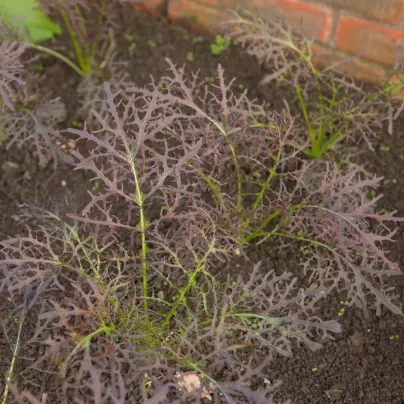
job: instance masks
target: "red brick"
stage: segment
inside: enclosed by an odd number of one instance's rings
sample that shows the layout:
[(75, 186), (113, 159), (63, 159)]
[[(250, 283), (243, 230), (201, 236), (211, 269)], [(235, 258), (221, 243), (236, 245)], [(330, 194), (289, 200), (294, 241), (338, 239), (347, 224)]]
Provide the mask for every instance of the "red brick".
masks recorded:
[(330, 38), (332, 29), (332, 13), (330, 9), (312, 4), (299, 0), (222, 0), (222, 5), (233, 9), (237, 4), (248, 9), (253, 12), (257, 12), (272, 18), (278, 16), (285, 18), (294, 26), (301, 26), (306, 35), (313, 39), (317, 34), (317, 39), (326, 43)]
[(312, 49), (313, 53), (313, 63), (319, 68), (325, 68), (335, 64), (335, 71), (354, 78), (358, 80), (370, 82), (379, 86), (383, 84), (386, 74), (386, 72), (383, 66), (363, 59), (356, 58), (352, 58), (352, 55), (348, 55), (347, 53), (333, 49), (332, 48), (319, 45), (313, 45)]
[(380, 25), (376, 23), (345, 15), (341, 16), (338, 28), (336, 34), (335, 45), (337, 48), (345, 50), (353, 54), (359, 54), (364, 57), (387, 65), (393, 65), (399, 50), (400, 41), (404, 41), (404, 31), (397, 30)]
[(321, 0), (321, 2), (340, 9), (351, 10), (368, 17), (376, 20), (388, 22), (394, 24), (399, 23), (404, 16), (404, 0)]
[(136, 11), (144, 11), (152, 15), (153, 16), (158, 17), (160, 14), (161, 7), (163, 7), (164, 0), (140, 0), (140, 1), (132, 5)]
[(220, 0), (189, 0), (190, 2), (195, 1), (197, 3), (204, 4), (202, 5), (207, 5), (215, 7), (220, 8), (222, 5)]
[(224, 11), (222, 11), (218, 8), (207, 7), (202, 4), (187, 0), (171, 0), (168, 4), (168, 16), (171, 22), (177, 23), (178, 22), (184, 25), (191, 30), (202, 32), (218, 32), (222, 30), (221, 26), (217, 26), (218, 23), (225, 21), (232, 17)]

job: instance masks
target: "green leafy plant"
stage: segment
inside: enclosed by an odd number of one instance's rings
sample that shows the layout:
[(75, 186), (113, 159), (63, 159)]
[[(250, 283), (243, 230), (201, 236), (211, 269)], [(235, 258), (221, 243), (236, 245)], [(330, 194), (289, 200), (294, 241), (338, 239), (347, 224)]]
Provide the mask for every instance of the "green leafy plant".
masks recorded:
[(124, 37), (127, 42), (129, 42), (128, 50), (131, 54), (132, 53), (136, 50), (137, 46), (135, 39), (136, 38), (132, 35), (126, 34)]
[(0, 0), (0, 10), (4, 22), (10, 24), (18, 33), (22, 37), (27, 41), (31, 43), (35, 43), (40, 42), (54, 38), (54, 36), (62, 33), (60, 26), (56, 23), (49, 19), (41, 9), (37, 0)]
[(202, 38), (204, 37), (198, 36), (197, 37), (193, 37), (192, 39), (192, 43), (195, 44), (202, 43), (204, 39)]
[(194, 56), (192, 52), (188, 52), (186, 55), (186, 57), (187, 61), (192, 62), (194, 61)]
[[(57, 58), (68, 65), (77, 73), (82, 76), (89, 74), (94, 65), (95, 58), (97, 54), (100, 29), (103, 22), (106, 1), (102, 0), (98, 13), (97, 25), (93, 34), (89, 33), (82, 14), (88, 7), (86, 3), (80, 0), (59, 1), (53, 2), (48, 6), (44, 0), (45, 6), (50, 9), (54, 8), (59, 12), (65, 24), (67, 30), (71, 39), (77, 64), (70, 58), (51, 48), (37, 43), (46, 40), (53, 39), (55, 35), (59, 35), (62, 31), (59, 25), (46, 17), (41, 5), (35, 0), (17, 0), (15, 1), (3, 0), (0, 4), (0, 9), (4, 9), (3, 20), (11, 26), (16, 29), (22, 40), (26, 42), (28, 46), (42, 52)], [(115, 45), (112, 30), (110, 30), (109, 35), (110, 45), (106, 53), (105, 58), (98, 67), (101, 68), (105, 67)], [(93, 35), (92, 39), (89, 37)]]
[[(310, 146), (305, 151), (308, 156), (315, 158), (322, 158), (333, 146), (337, 142), (342, 140), (344, 136), (345, 127), (344, 123), (336, 127), (331, 124), (331, 128), (327, 121), (327, 117), (317, 123), (319, 124), (312, 124), (312, 120), (309, 114), (306, 106), (306, 102), (303, 96), (301, 87), (298, 83), (295, 88), (308, 134), (310, 141)], [(324, 115), (325, 118), (329, 108), (325, 108), (324, 105), (319, 105), (320, 109)], [(330, 103), (335, 102), (335, 98), (324, 100)], [(338, 93), (335, 93), (335, 97), (337, 97)]]
[(210, 45), (211, 53), (216, 56), (220, 55), (228, 49), (231, 43), (231, 39), (223, 36), (219, 34), (215, 36), (215, 42)]
[[(106, 16), (105, 12), (107, 3), (106, 0), (102, 0), (98, 6), (94, 3), (89, 3), (84, 0), (70, 0), (66, 1), (58, 0), (54, 1), (42, 0), (41, 3), (47, 11), (59, 12), (71, 40), (75, 62), (69, 54), (66, 56), (48, 47), (37, 44), (31, 44), (30, 46), (40, 51), (56, 57), (71, 67), (75, 72), (81, 76), (87, 76), (95, 69), (102, 70), (106, 67), (115, 47), (115, 41), (112, 28), (109, 28), (108, 35), (109, 45), (103, 56), (101, 61), (97, 60), (100, 52), (100, 34), (105, 22)], [(85, 16), (87, 12), (97, 16), (93, 25), (87, 25)]]

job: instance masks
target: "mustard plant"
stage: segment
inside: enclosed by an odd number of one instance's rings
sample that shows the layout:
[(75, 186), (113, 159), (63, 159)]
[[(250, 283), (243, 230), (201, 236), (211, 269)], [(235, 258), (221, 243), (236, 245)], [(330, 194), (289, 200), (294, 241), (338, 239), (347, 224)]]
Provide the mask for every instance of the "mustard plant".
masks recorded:
[[(126, 403), (135, 396), (139, 402), (162, 402), (210, 399), (220, 402), (236, 403), (245, 400), (256, 403), (270, 403), (273, 388), (264, 382), (265, 370), (274, 354), (291, 355), (293, 344), (319, 349), (321, 338), (332, 338), (342, 329), (336, 320), (325, 320), (318, 317), (318, 307), (329, 293), (338, 289), (347, 306), (374, 307), (379, 315), (385, 309), (401, 314), (394, 291), (387, 286), (387, 277), (400, 273), (397, 264), (390, 260), (384, 246), (394, 236), (396, 218), (393, 213), (379, 213), (376, 206), (380, 196), (369, 199), (368, 188), (377, 187), (380, 178), (364, 178), (358, 170), (342, 172), (328, 162), (305, 160), (304, 153), (308, 143), (302, 141), (291, 115), (267, 112), (244, 93), (236, 96), (219, 65), (215, 84), (208, 85), (195, 74), (189, 78), (167, 59), (170, 73), (162, 86), (155, 82), (144, 88), (135, 87), (115, 92), (107, 82), (104, 87), (105, 99), (94, 113), (97, 127), (70, 128), (68, 132), (88, 147), (72, 151), (74, 169), (92, 172), (96, 187), (89, 186), (89, 200), (78, 213), (55, 214), (39, 209), (31, 209), (28, 216), (39, 224), (29, 228), (27, 235), (0, 241), (0, 293), (8, 292), (20, 297), (28, 286), (35, 293), (45, 279), (48, 285), (38, 301), (35, 332), (26, 344), (46, 348), (46, 353), (30, 370), (49, 368), (49, 359), (61, 381), (59, 392), (62, 401)], [(232, 274), (234, 260), (247, 260), (251, 244), (266, 243), (267, 248), (299, 247), (301, 253), (296, 258), (296, 270), (281, 268), (277, 270), (252, 262), (246, 274)]]

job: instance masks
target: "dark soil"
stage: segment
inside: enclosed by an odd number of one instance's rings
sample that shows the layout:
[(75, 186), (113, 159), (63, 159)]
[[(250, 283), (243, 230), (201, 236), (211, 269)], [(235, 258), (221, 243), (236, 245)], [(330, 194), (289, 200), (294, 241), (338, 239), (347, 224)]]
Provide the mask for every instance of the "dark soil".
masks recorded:
[[(281, 379), (284, 384), (275, 392), (275, 401), (283, 402), (290, 398), (294, 404), (358, 403), (400, 404), (404, 402), (404, 321), (402, 317), (386, 314), (381, 318), (376, 318), (372, 312), (367, 319), (360, 310), (348, 309), (341, 319), (345, 332), (334, 341), (329, 342), (319, 351), (314, 353), (302, 348), (296, 351), (292, 359), (276, 357), (267, 371), (267, 378), (272, 384)], [(196, 36), (179, 27), (142, 15), (125, 16), (117, 33), (120, 58), (129, 60), (130, 78), (138, 85), (148, 84), (152, 75), (157, 80), (166, 74), (167, 65), (164, 58), (169, 57), (178, 65), (186, 64), (188, 70), (200, 70), (201, 78), (215, 76), (218, 62), (222, 64), (228, 78), (236, 77), (235, 92), (243, 87), (247, 88), (251, 96), (263, 99), (275, 109), (282, 109), (282, 97), (293, 103), (293, 96), (287, 93), (278, 94), (271, 89), (259, 89), (258, 84), (263, 73), (255, 61), (239, 49), (233, 47), (217, 58), (211, 55), (209, 39), (198, 40)], [(29, 150), (6, 149), (4, 145), (0, 145), (0, 239), (27, 231), (15, 218), (21, 204), (32, 204), (53, 209), (80, 206), (86, 198), (89, 178), (81, 172), (72, 172), (70, 167), (61, 165), (54, 171), (51, 166), (42, 168), (30, 157)], [(404, 216), (404, 143), (399, 135), (404, 136), (404, 119), (397, 122), (394, 137), (381, 130), (373, 153), (362, 147), (363, 154), (357, 157), (367, 170), (385, 178), (382, 190), (385, 195), (383, 205), (386, 209), (397, 210), (400, 216)], [(78, 79), (69, 69), (54, 60), (46, 59), (44, 63), (43, 82), (56, 96), (60, 96), (68, 104), (69, 120), (74, 119), (76, 102), (74, 89), (78, 84)], [(391, 246), (391, 256), (404, 267), (404, 225), (400, 225), (395, 244)], [(322, 316), (326, 318), (338, 318), (339, 303), (338, 296), (325, 300)], [(262, 260), (264, 266), (272, 267), (281, 257), (269, 257), (267, 251), (256, 249), (249, 257), (252, 262)], [(5, 371), (8, 367), (10, 355), (10, 342), (4, 337), (0, 342), (0, 370)], [(55, 375), (50, 375), (36, 381), (37, 389), (51, 393), (55, 387)], [(129, 45), (124, 35), (134, 36), (137, 49), (132, 53), (128, 50)], [(23, 346), (21, 357), (35, 357), (28, 346)], [(404, 279), (397, 278), (398, 292), (404, 296)], [(187, 55), (191, 51), (194, 61), (187, 61)], [(21, 370), (25, 366), (22, 358), (17, 368)], [(158, 45), (152, 48), (148, 43), (151, 39)], [(389, 151), (381, 151), (380, 146), (389, 146)], [(30, 373), (20, 380), (28, 382)], [(9, 307), (0, 307), (1, 314)], [(49, 403), (58, 404), (50, 399)], [(291, 256), (284, 259), (291, 261)]]

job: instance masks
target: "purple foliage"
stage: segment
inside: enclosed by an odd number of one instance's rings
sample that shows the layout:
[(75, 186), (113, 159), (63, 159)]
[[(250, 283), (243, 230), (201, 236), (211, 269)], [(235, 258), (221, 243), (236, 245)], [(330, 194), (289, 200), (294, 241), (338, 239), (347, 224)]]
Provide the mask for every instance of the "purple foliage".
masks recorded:
[(64, 139), (62, 134), (58, 127), (59, 124), (65, 121), (67, 113), (64, 103), (56, 99), (52, 101), (44, 102), (31, 111), (24, 108), (18, 111), (6, 112), (0, 125), (1, 130), (7, 140), (7, 149), (15, 145), (20, 148), (30, 146), (31, 153), (38, 159), (39, 165), (43, 167), (47, 165), (51, 160), (55, 169), (59, 161), (63, 161), (67, 162), (71, 161), (70, 157), (62, 152), (60, 147), (63, 143)]
[(41, 92), (35, 84), (38, 80), (37, 76), (29, 74), (25, 64), (33, 63), (33, 59), (23, 61), (23, 55), (28, 47), (5, 22), (0, 19), (0, 106), (2, 114), (0, 122), (0, 133), (6, 138), (7, 148), (15, 145), (20, 148), (30, 148), (34, 156), (38, 158), (40, 166), (44, 166), (53, 159), (54, 168), (60, 160), (69, 161), (69, 157), (62, 153), (58, 145), (63, 141), (58, 125), (65, 120), (67, 115), (64, 103), (57, 99), (50, 101), (44, 100)]
[[(402, 111), (393, 104), (401, 100), (399, 89), (403, 87), (403, 83), (399, 84), (403, 66), (399, 63), (387, 77), (382, 89), (370, 94), (364, 85), (345, 75), (345, 66), (360, 56), (348, 57), (342, 60), (336, 56), (335, 61), (321, 70), (322, 52), (314, 49), (316, 35), (308, 36), (307, 28), (291, 26), (284, 18), (273, 19), (273, 15), (257, 15), (244, 10), (230, 12), (235, 18), (223, 24), (230, 26), (230, 35), (235, 43), (244, 47), (249, 54), (255, 56), (268, 72), (261, 81), (261, 85), (265, 86), (269, 84), (300, 86), (309, 111), (310, 124), (315, 128), (321, 127), (331, 135), (343, 124), (343, 136), (356, 140), (365, 140), (369, 147), (372, 148), (372, 138), (376, 136), (376, 130), (382, 128), (382, 121), (388, 121), (388, 132), (393, 133), (393, 122)], [(302, 135), (307, 131), (304, 122), (297, 122), (296, 129), (301, 126)], [(397, 87), (392, 87), (389, 79), (396, 77)]]
[[(344, 293), (351, 305), (375, 306), (379, 315), (383, 306), (397, 313), (393, 292), (386, 284), (387, 275), (399, 274), (398, 266), (389, 259), (384, 246), (394, 235), (394, 223), (401, 220), (392, 213), (380, 214), (376, 205), (380, 197), (369, 199), (365, 189), (378, 187), (380, 179), (363, 177), (358, 170), (341, 172), (336, 166), (322, 162), (308, 162), (301, 155), (307, 143), (301, 141), (291, 114), (268, 113), (244, 94), (234, 94), (219, 65), (217, 86), (205, 87), (195, 74), (189, 79), (169, 61), (169, 75), (162, 90), (154, 81), (146, 88), (131, 87), (121, 93), (105, 83), (105, 98), (94, 112), (95, 129), (69, 129), (88, 148), (73, 151), (75, 169), (91, 171), (100, 187), (90, 192), (90, 200), (80, 212), (61, 217), (37, 210), (35, 215), (44, 223), (36, 230), (30, 230), (27, 236), (0, 241), (0, 293), (7, 291), (16, 299), (28, 288), (38, 297), (35, 333), (27, 343), (46, 348), (48, 354), (36, 362), (35, 368), (57, 369), (62, 380), (61, 393), (65, 402), (90, 403), (126, 403), (136, 396), (149, 403), (200, 402), (210, 396), (215, 403), (228, 402), (270, 403), (273, 388), (264, 382), (264, 370), (274, 353), (290, 356), (293, 344), (304, 344), (313, 349), (319, 349), (321, 338), (331, 338), (342, 330), (337, 321), (318, 319), (318, 308), (323, 298), (334, 290)], [(284, 267), (279, 273), (252, 262), (248, 276), (236, 276), (220, 281), (217, 275), (234, 258), (247, 257), (249, 245), (268, 241), (268, 249), (288, 246), (305, 248), (295, 263), (302, 265), (310, 285), (301, 282), (301, 277)]]
[(10, 110), (14, 111), (14, 106), (17, 96), (18, 87), (24, 85), (24, 81), (22, 77), (23, 69), (21, 58), (27, 47), (12, 34), (2, 20), (0, 14), (0, 101), (1, 111)]

